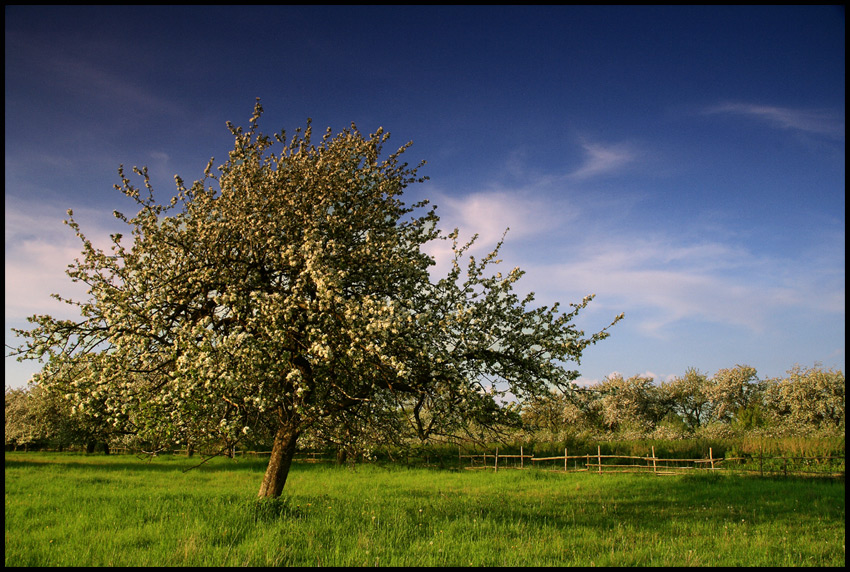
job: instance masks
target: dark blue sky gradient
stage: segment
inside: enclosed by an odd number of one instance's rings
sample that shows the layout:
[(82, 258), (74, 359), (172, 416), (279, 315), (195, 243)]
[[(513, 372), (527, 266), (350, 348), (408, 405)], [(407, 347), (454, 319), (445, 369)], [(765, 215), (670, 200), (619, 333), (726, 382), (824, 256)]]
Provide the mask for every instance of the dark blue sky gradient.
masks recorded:
[[(132, 207), (113, 189), (118, 165), (147, 165), (164, 201), (173, 190), (175, 172), (188, 181), (198, 178), (211, 155), (220, 164), (233, 143), (224, 121), (246, 125), (256, 96), (262, 98), (264, 131), (293, 130), (312, 118), (315, 133), (356, 123), (365, 133), (382, 126), (393, 134), (388, 151), (412, 139), (406, 158), (412, 165), (425, 158), (428, 183), (410, 189), (410, 200), (432, 197), (447, 229), (459, 225), (465, 237), (480, 232), (484, 250), (510, 225), (504, 262), (528, 270), (524, 286), (545, 301), (573, 302), (594, 291), (598, 297), (580, 325), (593, 332), (623, 310), (627, 316), (608, 341), (589, 350), (581, 368), (587, 379), (598, 379), (613, 371), (669, 377), (693, 366), (708, 372), (746, 362), (764, 375), (778, 376), (796, 363), (844, 368), (845, 42), (843, 7), (393, 7), (6, 7), (6, 327), (17, 326), (53, 290), (64, 288), (61, 273), (76, 245), (60, 223), (66, 208), (75, 208), (96, 233), (116, 229), (110, 213)], [(7, 378), (22, 384), (27, 376), (7, 359)]]

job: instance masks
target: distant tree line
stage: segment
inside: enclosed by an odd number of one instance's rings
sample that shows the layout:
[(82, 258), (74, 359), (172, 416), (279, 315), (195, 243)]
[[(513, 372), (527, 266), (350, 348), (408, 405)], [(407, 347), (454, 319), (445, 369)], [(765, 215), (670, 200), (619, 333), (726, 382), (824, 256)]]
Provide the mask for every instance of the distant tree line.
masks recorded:
[[(411, 445), (439, 441), (447, 436), (440, 429), (450, 422), (453, 428), (465, 423), (470, 441), (494, 437), (493, 428), (527, 440), (554, 441), (569, 435), (629, 439), (637, 438), (682, 439), (696, 436), (721, 438), (756, 432), (779, 436), (845, 432), (845, 382), (843, 372), (819, 367), (792, 367), (784, 377), (759, 379), (754, 367), (739, 365), (718, 371), (712, 376), (690, 367), (682, 376), (660, 382), (650, 377), (613, 374), (601, 382), (585, 387), (573, 386), (572, 391), (554, 390), (548, 395), (495, 410), (487, 419), (449, 419), (437, 414), (422, 415), (415, 399), (390, 414), (382, 407), (363, 405), (332, 424), (319, 425), (303, 437), (303, 448), (336, 450), (339, 462), (356, 457), (379, 447)], [(26, 388), (5, 388), (5, 449), (70, 449), (107, 452), (118, 446), (140, 450), (161, 449), (168, 440), (156, 443), (140, 440), (125, 424), (119, 429), (95, 408), (80, 408), (71, 395), (62, 395), (44, 386), (33, 384)], [(273, 436), (260, 434), (239, 444), (244, 448), (267, 449)], [(192, 444), (174, 442), (171, 446), (191, 451)], [(231, 443), (221, 442), (221, 451), (231, 451)], [(492, 415), (500, 417), (494, 425)]]
[(76, 408), (69, 399), (40, 385), (32, 384), (25, 388), (5, 388), (5, 450), (20, 450), (48, 448), (62, 450), (73, 448), (94, 452), (96, 448), (108, 454), (110, 450), (110, 444), (115, 444), (120, 437), (111, 426), (100, 419)]
[(522, 408), (523, 431), (535, 433), (540, 438), (566, 433), (600, 437), (677, 439), (693, 436), (726, 437), (748, 432), (760, 432), (770, 435), (798, 435), (816, 432), (845, 432), (845, 381), (843, 372), (820, 367), (804, 368), (798, 365), (789, 370), (786, 377), (759, 379), (755, 368), (745, 365), (738, 365), (732, 368), (719, 370), (712, 376), (691, 367), (681, 376), (660, 383), (650, 377), (634, 376), (626, 379), (615, 373), (599, 383), (570, 392), (559, 392), (525, 403)]

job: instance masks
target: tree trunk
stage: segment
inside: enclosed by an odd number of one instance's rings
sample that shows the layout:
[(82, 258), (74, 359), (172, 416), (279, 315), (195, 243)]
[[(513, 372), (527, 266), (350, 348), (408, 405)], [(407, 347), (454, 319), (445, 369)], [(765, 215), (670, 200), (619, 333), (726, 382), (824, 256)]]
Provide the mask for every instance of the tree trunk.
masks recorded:
[(280, 427), (275, 435), (270, 460), (258, 494), (258, 498), (276, 498), (280, 496), (284, 487), (295, 451), (297, 439), (299, 435), (296, 425), (292, 424)]

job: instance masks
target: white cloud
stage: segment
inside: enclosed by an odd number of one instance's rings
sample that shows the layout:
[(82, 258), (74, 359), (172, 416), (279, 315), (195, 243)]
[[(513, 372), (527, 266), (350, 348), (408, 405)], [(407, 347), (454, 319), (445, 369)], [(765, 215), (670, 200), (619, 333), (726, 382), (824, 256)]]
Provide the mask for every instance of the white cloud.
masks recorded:
[[(663, 338), (666, 330), (675, 323), (684, 320), (735, 325), (756, 333), (763, 332), (768, 316), (777, 308), (810, 303), (802, 291), (782, 282), (777, 268), (772, 269), (770, 261), (759, 261), (750, 253), (722, 244), (681, 245), (671, 244), (667, 239), (615, 239), (603, 244), (595, 243), (570, 259), (528, 268), (528, 278), (536, 283), (531, 288), (556, 300), (558, 287), (564, 285), (573, 297), (593, 292), (606, 307), (617, 308), (628, 313), (638, 311), (642, 317), (639, 327), (645, 334)], [(545, 280), (533, 276), (546, 276)]]
[(535, 197), (529, 193), (517, 192), (493, 191), (495, 192), (477, 192), (461, 197), (442, 195), (436, 201), (440, 206), (441, 221), (448, 228), (458, 227), (463, 232), (478, 233), (483, 243), (492, 244), (499, 240), (506, 228), (510, 227), (510, 235), (514, 240), (543, 232), (547, 232), (559, 221), (548, 207), (551, 203)]
[[(558, 199), (526, 198), (533, 195), (526, 189), (516, 195), (506, 190), (475, 193), (466, 197), (442, 199), (449, 206), (447, 220), (467, 237), (478, 231), (481, 235), (481, 250), (492, 248), (507, 225), (511, 227), (503, 252), (511, 267), (516, 263), (527, 273), (518, 285), (522, 292), (534, 291), (542, 304), (577, 302), (589, 293), (598, 295), (588, 311), (609, 313), (611, 319), (623, 310), (643, 335), (664, 340), (675, 325), (687, 321), (703, 324), (720, 324), (740, 328), (751, 335), (764, 333), (777, 313), (791, 309), (831, 313), (844, 313), (843, 279), (836, 279), (826, 269), (834, 267), (835, 257), (824, 260), (782, 260), (758, 253), (744, 245), (715, 238), (695, 242), (660, 229), (647, 230), (643, 224), (628, 224), (600, 227), (598, 221), (603, 219), (591, 204), (573, 205), (567, 194)], [(438, 259), (437, 275), (448, 268), (450, 246), (442, 243), (429, 252)], [(565, 212), (570, 212), (569, 224), (559, 224)]]
[(584, 161), (580, 167), (567, 175), (572, 179), (582, 179), (614, 173), (633, 162), (638, 154), (627, 144), (604, 145), (597, 143), (583, 142), (582, 147), (585, 153)]
[[(533, 192), (522, 192), (493, 191), (489, 192), (475, 192), (461, 197), (438, 193), (434, 202), (439, 205), (440, 227), (447, 232), (459, 228), (459, 242), (463, 244), (477, 234), (478, 238), (470, 253), (479, 256), (491, 252), (501, 239), (507, 229), (506, 244), (512, 245), (529, 237), (537, 238), (542, 234), (550, 233), (559, 225), (572, 219), (575, 215), (565, 215), (563, 210), (551, 208), (551, 203), (536, 197)], [(451, 245), (447, 240), (428, 244), (424, 250), (436, 260), (435, 275), (443, 275), (448, 270), (452, 256)]]
[[(5, 215), (5, 340), (7, 348), (19, 346), (23, 340), (12, 333), (11, 328), (29, 329), (26, 318), (35, 314), (48, 314), (61, 319), (80, 318), (76, 308), (50, 297), (55, 293), (74, 300), (84, 300), (87, 296), (87, 287), (80, 283), (73, 283), (65, 273), (67, 266), (81, 256), (82, 245), (75, 233), (61, 222), (68, 217), (62, 210), (41, 202), (27, 202), (6, 196)], [(79, 222), (84, 233), (96, 247), (108, 248), (110, 232), (116, 232), (121, 225), (107, 211), (75, 208), (74, 218)], [(5, 366), (5, 384), (14, 387), (23, 387), (33, 374), (41, 369), (41, 364), (34, 361), (20, 363), (7, 355)]]
[(741, 103), (726, 103), (705, 109), (705, 114), (727, 114), (744, 116), (763, 121), (777, 128), (794, 130), (814, 134), (843, 138), (845, 130), (844, 121), (838, 114), (825, 110), (798, 109), (775, 106)]
[[(82, 245), (71, 229), (61, 222), (68, 217), (57, 209), (44, 206), (32, 205), (28, 208), (23, 204), (7, 199), (5, 214), (5, 315), (7, 321), (22, 322), (28, 315), (48, 313), (55, 316), (70, 317), (74, 315), (73, 308), (52, 298), (51, 294), (56, 293), (75, 299), (81, 299), (86, 293), (85, 286), (73, 283), (65, 273), (67, 266), (80, 256)], [(75, 215), (87, 237), (97, 246), (104, 247), (108, 244), (109, 231), (104, 223), (97, 221), (104, 218), (104, 213), (76, 210)]]

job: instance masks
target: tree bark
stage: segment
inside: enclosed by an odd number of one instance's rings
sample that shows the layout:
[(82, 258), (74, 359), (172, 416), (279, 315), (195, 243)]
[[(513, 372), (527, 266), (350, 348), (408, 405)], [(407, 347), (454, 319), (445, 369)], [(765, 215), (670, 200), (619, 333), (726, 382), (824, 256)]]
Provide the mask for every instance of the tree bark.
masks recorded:
[(281, 426), (275, 435), (270, 460), (258, 494), (258, 498), (276, 498), (280, 496), (285, 484), (295, 452), (296, 444), (299, 432), (294, 424)]

